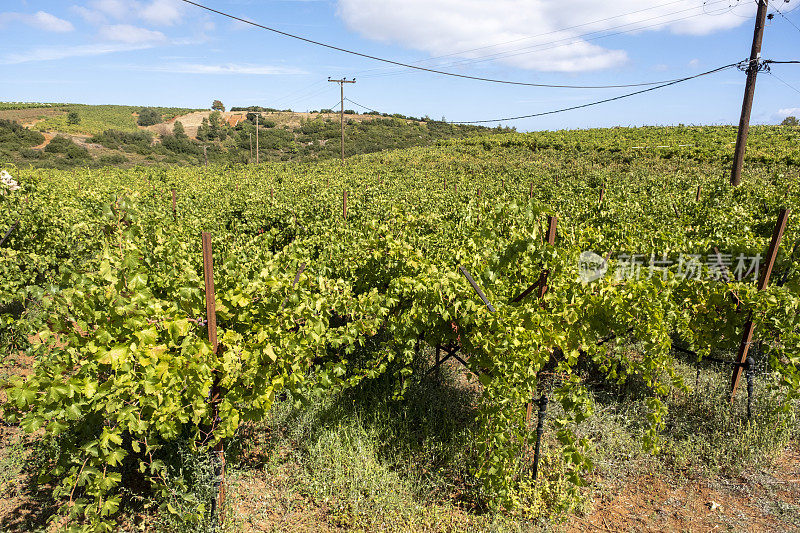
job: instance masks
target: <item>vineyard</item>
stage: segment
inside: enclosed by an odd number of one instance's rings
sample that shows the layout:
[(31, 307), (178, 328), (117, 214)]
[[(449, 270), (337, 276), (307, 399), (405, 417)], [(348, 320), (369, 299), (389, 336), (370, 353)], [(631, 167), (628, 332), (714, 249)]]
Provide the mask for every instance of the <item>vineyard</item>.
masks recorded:
[[(800, 128), (753, 127), (742, 186), (732, 189), (727, 179), (735, 128), (676, 127), (506, 134), (440, 141), (434, 146), (356, 156), (341, 162), (59, 171), (9, 168), (22, 189), (0, 196), (0, 341), (4, 354), (24, 354), (36, 361), (25, 373), (6, 366), (2, 423), (33, 435), (42, 448), (40, 481), (53, 505), (52, 524), (72, 530), (116, 530), (149, 502), (184, 523), (207, 524), (225, 503), (216, 493), (197, 495), (189, 481), (176, 482), (177, 449), (200, 457), (210, 451), (217, 475), (254, 428), (286, 411), (298, 416), (322, 400), (370, 390), (385, 409), (402, 409), (429, 379), (448, 387), (445, 374), (459, 367), (471, 393), (464, 396), (466, 419), (436, 424), (464, 424), (463, 448), (425, 448), (435, 405), (416, 409), (410, 449), (424, 449), (435, 470), (470, 488), (470, 505), (507, 517), (537, 518), (575, 509), (594, 470), (599, 445), (587, 423), (605, 400), (635, 383), (639, 408), (631, 423), (642, 450), (656, 458), (674, 448), (673, 430), (684, 422), (668, 409), (678, 401), (695, 401), (700, 372), (716, 363), (729, 449), (740, 449), (745, 463), (796, 442), (800, 374)], [(753, 324), (747, 380), (756, 379), (755, 396), (749, 402), (743, 366), (734, 365), (748, 321)], [(791, 208), (767, 285), (758, 290), (780, 215)], [(742, 381), (729, 409), (730, 379), (735, 370)], [(214, 279), (215, 314), (207, 313), (209, 275)], [(536, 477), (533, 457), (543, 432), (542, 457)], [(201, 236), (209, 235), (205, 264)], [(701, 423), (694, 440), (705, 443)], [(217, 342), (208, 338), (215, 321)]]

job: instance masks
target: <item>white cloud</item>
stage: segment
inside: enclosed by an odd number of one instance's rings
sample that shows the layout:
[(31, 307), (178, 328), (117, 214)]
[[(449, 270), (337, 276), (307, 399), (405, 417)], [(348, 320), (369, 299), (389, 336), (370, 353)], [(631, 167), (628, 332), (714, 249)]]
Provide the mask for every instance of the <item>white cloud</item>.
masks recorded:
[(701, 62), (700, 61), (698, 58), (693, 58), (695, 59), (690, 60), (688, 64), (688, 66), (692, 68), (695, 68), (699, 67)]
[(35, 48), (25, 52), (8, 54), (0, 58), (0, 64), (8, 65), (42, 61), (48, 61), (66, 59), (76, 57), (88, 57), (128, 51), (140, 50), (153, 47), (151, 44), (136, 44), (138, 45), (119, 43), (99, 43), (90, 45), (46, 47)]
[(184, 8), (179, 0), (153, 0), (145, 1), (127, 0), (91, 0), (85, 10), (95, 12), (89, 16), (96, 19), (102, 16), (123, 21), (128, 21), (137, 18), (149, 24), (160, 26), (171, 26), (183, 21)]
[(147, 22), (157, 25), (171, 26), (181, 21), (183, 14), (182, 6), (178, 0), (154, 0), (140, 10), (140, 17)]
[(796, 116), (800, 115), (800, 108), (782, 108), (784, 109), (779, 109), (777, 113), (780, 117), (795, 116)]
[(29, 18), (28, 23), (33, 26), (46, 31), (57, 32), (69, 32), (75, 29), (71, 22), (59, 18), (47, 12), (39, 11)]
[(105, 15), (99, 11), (97, 11), (81, 6), (74, 5), (71, 8), (72, 11), (91, 24), (98, 25), (107, 23), (107, 19)]
[(305, 74), (306, 72), (299, 69), (279, 66), (267, 65), (231, 64), (216, 65), (194, 64), (185, 63), (160, 66), (146, 67), (139, 68), (143, 70), (183, 74), (220, 75), (275, 75), (298, 74)]
[(491, 61), (533, 70), (574, 72), (603, 69), (617, 66), (627, 62), (627, 51), (603, 47), (601, 35), (622, 32), (639, 34), (644, 32), (667, 31), (677, 34), (704, 35), (738, 26), (748, 21), (743, 17), (755, 11), (755, 5), (744, 5), (734, 13), (729, 9), (727, 0), (679, 0), (667, 3), (662, 0), (618, 0), (611, 2), (592, 0), (573, 0), (567, 7), (561, 0), (494, 0), (490, 2), (470, 0), (338, 0), (338, 14), (352, 30), (377, 41), (397, 43), (438, 56), (449, 55), (439, 64), (457, 62), (449, 68), (467, 65), (472, 59), (484, 64)]
[(125, 24), (113, 25), (103, 26), (100, 30), (99, 34), (102, 39), (130, 44), (151, 43), (163, 42), (167, 40), (165, 35), (160, 32)]
[(40, 11), (34, 14), (14, 13), (10, 12), (0, 13), (0, 26), (4, 25), (11, 22), (21, 22), (27, 25), (44, 31), (61, 33), (74, 31), (74, 27), (71, 22), (57, 17), (44, 11)]
[(123, 19), (127, 17), (129, 13), (129, 9), (137, 2), (127, 2), (123, 0), (92, 0), (88, 5), (95, 10), (116, 19)]

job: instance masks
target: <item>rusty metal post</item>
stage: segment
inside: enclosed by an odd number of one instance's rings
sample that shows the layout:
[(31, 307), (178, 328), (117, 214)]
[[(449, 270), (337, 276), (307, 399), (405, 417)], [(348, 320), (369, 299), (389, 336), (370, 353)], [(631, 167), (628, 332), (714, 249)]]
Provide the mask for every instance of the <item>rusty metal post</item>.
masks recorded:
[[(554, 245), (555, 241), (557, 225), (557, 217), (550, 215), (548, 218), (548, 226), (546, 238), (547, 244)], [(544, 269), (541, 274), (539, 280), (536, 285), (538, 285), (538, 298), (542, 300), (547, 290), (547, 282), (549, 275), (549, 269)], [(529, 425), (532, 413), (532, 403), (528, 403), (526, 413), (526, 427)], [(522, 299), (525, 293), (518, 298)], [(541, 413), (540, 411), (540, 424), (541, 422)], [(537, 450), (538, 448), (538, 440), (537, 442)], [(534, 287), (532, 286), (529, 290)], [(536, 455), (538, 456), (538, 451)]]
[(172, 192), (172, 206), (173, 218), (175, 221), (177, 216), (176, 213), (176, 203), (177, 199), (176, 194), (176, 190), (172, 188), (171, 194)]
[[(765, 291), (768, 285), (782, 237), (786, 227), (789, 215), (791, 210), (784, 208), (780, 212), (767, 253), (766, 262), (760, 276), (757, 287), (758, 291)], [(743, 334), (736, 361), (738, 364), (734, 369), (731, 383), (732, 385), (730, 402), (733, 403), (744, 365), (747, 360), (750, 345), (752, 341), (754, 326), (751, 316), (745, 324)]]
[[(546, 237), (547, 244), (554, 245), (555, 243), (557, 220), (556, 216), (548, 216), (548, 227)], [(542, 278), (540, 282), (538, 295), (539, 299), (543, 298), (547, 290), (547, 279), (549, 275), (549, 269), (545, 269), (542, 274)]]
[(348, 194), (346, 190), (345, 190), (343, 194), (343, 217), (346, 221), (347, 217), (347, 198)]
[(699, 202), (701, 197), (701, 185), (699, 185), (697, 186), (696, 197), (696, 202)]
[[(217, 354), (219, 348), (217, 334), (215, 295), (213, 272), (213, 257), (211, 237), (210, 233), (202, 232), (203, 265), (208, 337), (213, 353)], [(224, 445), (221, 440), (215, 447), (214, 451), (217, 455), (217, 474), (219, 482), (219, 491), (217, 497), (212, 502), (212, 518), (216, 509), (221, 509), (224, 503), (225, 495), (225, 468)], [(218, 406), (221, 399), (218, 380), (218, 376), (214, 381), (210, 394), (212, 406), (212, 431), (218, 420)], [(222, 522), (222, 513), (218, 519)]]
[(6, 241), (19, 224), (20, 222), (18, 221), (9, 228), (3, 237), (0, 241), (0, 246), (2, 246)]
[[(546, 415), (547, 406), (549, 401), (546, 395), (544, 393), (538, 402), (539, 406), (537, 429), (537, 439), (535, 448), (533, 470), (533, 479), (536, 480), (538, 476), (541, 442), (544, 430), (544, 423)], [(531, 404), (529, 404), (529, 413), (530, 411)]]

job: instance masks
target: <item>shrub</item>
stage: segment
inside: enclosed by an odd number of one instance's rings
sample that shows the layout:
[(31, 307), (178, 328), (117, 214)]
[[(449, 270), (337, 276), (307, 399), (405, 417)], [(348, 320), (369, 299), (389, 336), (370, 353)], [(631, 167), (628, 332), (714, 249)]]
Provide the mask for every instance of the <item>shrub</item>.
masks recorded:
[(800, 121), (795, 117), (793, 116), (787, 116), (781, 123), (781, 125), (786, 126), (796, 126), (800, 125)]
[(147, 150), (151, 147), (153, 136), (149, 131), (126, 132), (117, 130), (105, 130), (102, 134), (96, 135), (90, 139), (90, 142), (98, 144), (110, 149), (123, 149), (127, 151), (142, 150)]
[(161, 143), (164, 148), (173, 153), (192, 154), (197, 154), (201, 152), (199, 146), (188, 138), (185, 134), (181, 137), (176, 134), (174, 135), (167, 135), (162, 138)]
[(183, 138), (188, 139), (188, 137), (186, 133), (185, 134), (185, 129), (183, 125), (180, 121), (176, 121), (174, 124), (173, 129), (173, 135), (178, 138)]
[(115, 165), (127, 163), (128, 159), (122, 154), (117, 153), (113, 154), (104, 155), (99, 158), (99, 162), (104, 165)]
[(25, 128), (16, 122), (5, 120), (0, 120), (0, 145), (7, 149), (16, 150), (36, 146), (44, 142), (44, 137), (41, 133)]
[(157, 110), (153, 108), (144, 108), (139, 112), (138, 123), (141, 126), (149, 126), (157, 124), (162, 122), (162, 117), (161, 113)]
[(67, 117), (67, 124), (71, 125), (75, 125), (80, 124), (81, 120), (80, 116), (78, 112), (73, 110), (74, 111), (70, 111)]

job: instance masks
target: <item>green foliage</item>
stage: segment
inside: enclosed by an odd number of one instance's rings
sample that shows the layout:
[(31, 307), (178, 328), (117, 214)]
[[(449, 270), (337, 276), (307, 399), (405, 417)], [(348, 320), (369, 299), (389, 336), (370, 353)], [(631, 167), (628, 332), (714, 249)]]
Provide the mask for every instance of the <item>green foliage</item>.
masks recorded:
[(176, 121), (173, 126), (173, 135), (178, 138), (188, 138), (183, 125), (180, 121)]
[(114, 149), (143, 154), (149, 153), (153, 138), (152, 132), (144, 131), (127, 132), (116, 130), (106, 130), (100, 134), (96, 135), (90, 139), (90, 142), (98, 144), (110, 149)]
[(14, 110), (35, 109), (51, 107), (62, 105), (63, 104), (39, 103), (8, 102), (0, 102), (0, 110)]
[(161, 113), (157, 110), (153, 108), (142, 108), (139, 112), (137, 122), (139, 126), (149, 126), (161, 123), (163, 119)]
[(0, 146), (7, 150), (19, 150), (39, 145), (45, 141), (44, 137), (41, 133), (27, 129), (15, 122), (0, 119)]
[(782, 126), (796, 126), (800, 125), (800, 122), (796, 117), (792, 116), (787, 116), (781, 123)]
[(224, 141), (227, 137), (229, 128), (226, 122), (222, 118), (220, 111), (215, 111), (210, 114), (208, 118), (203, 118), (202, 125), (198, 128), (197, 139), (201, 141), (210, 141), (217, 140)]
[[(108, 130), (114, 130), (130, 132), (137, 132), (139, 128), (135, 114), (143, 108), (130, 106), (69, 104), (56, 106), (63, 114), (47, 117), (33, 128), (42, 131), (56, 131), (62, 133), (96, 135)], [(193, 111), (189, 109), (170, 108), (152, 108), (165, 120)], [(78, 112), (81, 118), (80, 124), (68, 124), (67, 119), (70, 111)]]
[(73, 110), (68, 113), (67, 118), (67, 124), (70, 125), (76, 125), (80, 124), (81, 120), (80, 115), (78, 112)]
[(59, 135), (52, 139), (50, 143), (45, 148), (45, 152), (56, 154), (62, 154), (68, 159), (80, 160), (85, 159), (91, 159), (88, 150), (84, 147), (77, 144), (69, 137)]
[(223, 103), (219, 100), (214, 100), (211, 107), (212, 110), (224, 112), (225, 111), (225, 107)]
[[(277, 395), (300, 407), (312, 399), (387, 381), (386, 401), (407, 399), (426, 364), (415, 348), (458, 343), (471, 371), (479, 376), (470, 474), (493, 508), (535, 514), (537, 505), (568, 508), (592, 463), (591, 442), (583, 428), (596, 409), (583, 370), (595, 366), (594, 380), (613, 385), (639, 381), (643, 392), (638, 430), (646, 448), (657, 453), (670, 426), (669, 396), (689, 393), (671, 347), (678, 341), (705, 358), (736, 350), (743, 316), (752, 316), (765, 361), (787, 410), (800, 391), (800, 259), (782, 246), (777, 267), (782, 282), (757, 293), (752, 281), (724, 284), (708, 279), (683, 279), (676, 267), (638, 280), (618, 280), (610, 275), (586, 285), (578, 278), (580, 252), (704, 253), (716, 246), (731, 253), (764, 254), (779, 206), (800, 202), (800, 174), (791, 148), (792, 130), (756, 127), (743, 185), (733, 191), (721, 177), (732, 129), (680, 129), (674, 138), (694, 138), (699, 148), (645, 152), (631, 148), (663, 138), (663, 129), (538, 134), (478, 136), (419, 148), (312, 165), (267, 164), (260, 167), (154, 168), (67, 173), (31, 170), (19, 172), (25, 195), (0, 196), (0, 227), (21, 224), (0, 252), (0, 300), (17, 307), (8, 320), (18, 320), (31, 301), (40, 302), (46, 311), (36, 339), (37, 365), (28, 379), (15, 378), (8, 387), (3, 419), (55, 439), (59, 448), (45, 469), (69, 526), (111, 530), (126, 487), (136, 480), (166, 503), (184, 499), (185, 493), (174, 488), (166, 456), (182, 444), (198, 455), (235, 434), (242, 422), (265, 420)], [(525, 423), (525, 404), (545, 391), (553, 401), (552, 434), (558, 443), (547, 457), (552, 469), (546, 485), (531, 485), (522, 458), (532, 435)], [(213, 233), (219, 352), (214, 353), (207, 339), (199, 233), (202, 229)], [(549, 285), (544, 297), (511, 301), (545, 269)], [(556, 247), (542, 244), (546, 215), (555, 213), (560, 221)], [(341, 433), (330, 443), (350, 451), (374, 437)], [(468, 269), (497, 311), (489, 312), (455, 265)], [(358, 514), (368, 510), (344, 496), (342, 506)], [(348, 190), (348, 220), (341, 217), (342, 190)], [(785, 234), (787, 244), (800, 239), (796, 223)], [(177, 215), (171, 213), (172, 189), (178, 191)], [(356, 479), (358, 490), (374, 490), (367, 480)], [(363, 467), (382, 473), (382, 464), (366, 461)], [(331, 467), (333, 477), (347, 481), (342, 471)], [(704, 193), (695, 205), (696, 185)], [(307, 266), (294, 284), (300, 263)], [(612, 334), (618, 341), (597, 344)]]

